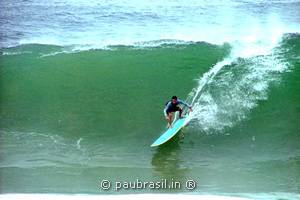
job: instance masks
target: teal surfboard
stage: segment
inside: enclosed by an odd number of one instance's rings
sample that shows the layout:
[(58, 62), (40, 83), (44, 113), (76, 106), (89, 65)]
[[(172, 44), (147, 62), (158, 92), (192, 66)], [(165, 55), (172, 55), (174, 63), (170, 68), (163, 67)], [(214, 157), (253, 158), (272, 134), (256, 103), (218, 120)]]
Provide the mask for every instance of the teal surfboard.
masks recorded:
[(174, 123), (173, 121), (172, 127), (168, 129), (155, 141), (154, 142), (151, 146), (152, 147), (158, 146), (162, 144), (163, 144), (169, 140), (179, 132), (189, 121), (188, 117), (183, 117), (185, 118), (177, 119)]

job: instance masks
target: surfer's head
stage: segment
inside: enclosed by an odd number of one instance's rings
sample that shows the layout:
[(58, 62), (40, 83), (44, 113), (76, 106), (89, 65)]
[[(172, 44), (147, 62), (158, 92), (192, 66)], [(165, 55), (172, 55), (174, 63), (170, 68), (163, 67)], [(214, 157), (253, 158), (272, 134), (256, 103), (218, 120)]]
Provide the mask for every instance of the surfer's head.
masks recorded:
[(171, 103), (176, 103), (177, 99), (177, 96), (172, 96), (171, 100), (173, 102)]

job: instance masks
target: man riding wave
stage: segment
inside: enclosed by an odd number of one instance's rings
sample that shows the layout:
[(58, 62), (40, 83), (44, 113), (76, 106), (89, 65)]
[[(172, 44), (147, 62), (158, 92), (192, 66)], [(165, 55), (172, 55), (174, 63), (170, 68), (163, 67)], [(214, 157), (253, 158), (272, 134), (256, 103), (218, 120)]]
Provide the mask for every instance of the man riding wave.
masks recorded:
[(170, 101), (167, 102), (165, 107), (164, 110), (164, 114), (168, 124), (167, 125), (168, 128), (171, 127), (173, 116), (172, 112), (173, 113), (177, 111), (179, 111), (179, 118), (182, 118), (182, 108), (179, 107), (179, 105), (183, 105), (188, 107), (191, 112), (192, 110), (192, 106), (191, 106), (185, 102), (177, 98), (177, 96), (173, 96)]

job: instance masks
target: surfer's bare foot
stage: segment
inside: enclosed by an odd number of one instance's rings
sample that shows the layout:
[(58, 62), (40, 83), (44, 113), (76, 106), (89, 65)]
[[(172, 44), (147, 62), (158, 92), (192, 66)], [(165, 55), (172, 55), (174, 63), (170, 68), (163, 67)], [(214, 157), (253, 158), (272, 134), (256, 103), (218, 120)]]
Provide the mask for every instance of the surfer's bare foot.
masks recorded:
[(167, 125), (167, 128), (172, 128), (172, 126), (169, 122)]

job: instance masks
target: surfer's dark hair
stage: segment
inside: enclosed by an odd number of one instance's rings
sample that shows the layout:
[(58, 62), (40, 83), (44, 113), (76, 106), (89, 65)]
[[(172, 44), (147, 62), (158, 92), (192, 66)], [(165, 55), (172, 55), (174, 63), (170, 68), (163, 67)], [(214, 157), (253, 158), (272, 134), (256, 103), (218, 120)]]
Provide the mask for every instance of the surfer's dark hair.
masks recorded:
[(177, 100), (177, 96), (172, 96), (172, 100), (173, 99)]

